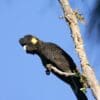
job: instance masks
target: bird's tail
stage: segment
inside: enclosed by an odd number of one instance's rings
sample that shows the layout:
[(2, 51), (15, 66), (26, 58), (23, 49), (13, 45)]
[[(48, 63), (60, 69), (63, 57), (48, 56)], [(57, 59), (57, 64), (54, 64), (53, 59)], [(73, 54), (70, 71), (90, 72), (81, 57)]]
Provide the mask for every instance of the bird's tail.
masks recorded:
[(84, 87), (83, 83), (81, 82), (79, 77), (71, 76), (67, 81), (67, 83), (69, 83), (76, 96), (78, 100), (88, 100), (85, 94)]
[(88, 100), (88, 99), (85, 94), (85, 91), (84, 93), (82, 89), (84, 88), (83, 82), (81, 82), (80, 77), (72, 76), (67, 77), (65, 76), (60, 75), (54, 72), (53, 72), (55, 75), (66, 83), (68, 83), (71, 87), (73, 91), (77, 98), (77, 100)]

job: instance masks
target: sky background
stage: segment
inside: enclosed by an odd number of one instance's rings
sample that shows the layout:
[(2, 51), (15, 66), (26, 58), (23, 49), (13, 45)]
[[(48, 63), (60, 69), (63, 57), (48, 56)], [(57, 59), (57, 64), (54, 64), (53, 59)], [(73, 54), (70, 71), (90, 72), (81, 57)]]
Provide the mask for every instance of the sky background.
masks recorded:
[[(53, 75), (48, 76), (45, 74), (45, 70), (43, 66), (39, 57), (37, 56), (27, 55), (19, 44), (19, 42), (18, 42), (20, 38), (27, 34), (31, 34), (35, 36), (36, 36), (42, 40), (56, 43), (72, 56), (78, 67), (79, 69), (80, 67), (79, 60), (75, 51), (74, 48), (73, 42), (71, 38), (70, 31), (68, 27), (68, 26), (63, 19), (58, 19), (60, 18), (58, 17), (63, 15), (61, 8), (57, 0), (0, 0), (0, 100), (76, 100), (76, 98), (73, 93), (70, 87), (60, 80)], [(90, 38), (85, 36), (86, 25), (80, 24), (81, 32), (85, 42), (84, 44), (87, 54), (90, 63), (96, 73), (98, 80), (100, 80), (100, 74), (99, 76), (100, 70), (100, 63), (99, 58), (100, 54), (99, 52), (100, 50), (99, 46), (89, 42)], [(76, 9), (78, 8), (83, 14), (88, 22), (89, 14), (93, 7), (92, 7), (94, 3), (93, 0), (88, 0), (88, 4), (86, 5), (80, 0), (77, 2), (70, 0), (70, 4), (71, 3), (73, 8)], [(87, 93), (89, 100), (94, 100), (91, 94), (90, 90), (88, 90)]]

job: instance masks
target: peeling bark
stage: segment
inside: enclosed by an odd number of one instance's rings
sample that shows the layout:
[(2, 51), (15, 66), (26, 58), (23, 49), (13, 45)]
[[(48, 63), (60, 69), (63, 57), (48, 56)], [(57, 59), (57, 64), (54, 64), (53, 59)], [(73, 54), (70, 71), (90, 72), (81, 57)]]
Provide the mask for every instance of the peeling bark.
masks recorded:
[(93, 94), (96, 99), (96, 100), (100, 100), (100, 86), (98, 80), (96, 78), (95, 74), (90, 65), (87, 58), (84, 48), (84, 44), (81, 36), (80, 29), (78, 25), (78, 21), (70, 5), (68, 0), (58, 0), (60, 3), (63, 10), (65, 19), (66, 21), (69, 25), (71, 31), (71, 35), (73, 39), (75, 45), (75, 49), (78, 55), (80, 60), (81, 66), (83, 73), (83, 74), (87, 79), (88, 84), (91, 89)]

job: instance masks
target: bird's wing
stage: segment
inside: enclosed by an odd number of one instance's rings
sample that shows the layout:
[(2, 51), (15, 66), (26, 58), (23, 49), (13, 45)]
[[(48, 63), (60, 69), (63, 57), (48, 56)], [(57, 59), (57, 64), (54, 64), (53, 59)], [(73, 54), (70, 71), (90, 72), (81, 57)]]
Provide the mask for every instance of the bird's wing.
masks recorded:
[(50, 43), (48, 45), (47, 43), (46, 49), (44, 51), (46, 54), (46, 56), (52, 64), (53, 64), (59, 69), (65, 72), (71, 72), (71, 66), (75, 65), (74, 66), (76, 65), (74, 64), (73, 61), (68, 54), (64, 52), (65, 51), (61, 49), (61, 48), (54, 44)]

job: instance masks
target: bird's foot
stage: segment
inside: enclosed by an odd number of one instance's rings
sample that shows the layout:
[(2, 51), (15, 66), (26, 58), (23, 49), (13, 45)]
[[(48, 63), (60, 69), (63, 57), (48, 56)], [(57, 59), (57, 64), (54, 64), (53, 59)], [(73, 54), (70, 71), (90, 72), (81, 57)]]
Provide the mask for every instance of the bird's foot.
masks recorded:
[(47, 68), (45, 72), (46, 72), (46, 75), (50, 75), (50, 72)]
[(51, 69), (51, 64), (47, 64), (46, 67), (46, 71), (45, 71), (47, 75), (50, 75)]

